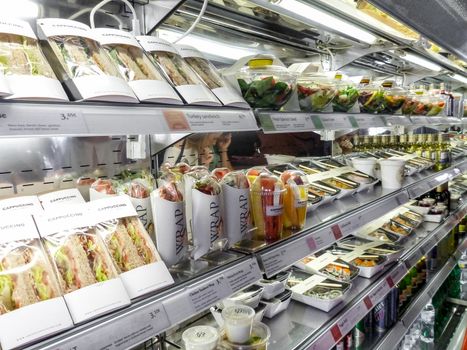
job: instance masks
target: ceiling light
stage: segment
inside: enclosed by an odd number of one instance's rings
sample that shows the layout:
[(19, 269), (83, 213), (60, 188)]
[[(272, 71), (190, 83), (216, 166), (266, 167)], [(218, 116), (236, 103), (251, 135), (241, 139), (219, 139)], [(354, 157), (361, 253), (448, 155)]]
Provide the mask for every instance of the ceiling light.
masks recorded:
[(297, 16), (304, 18), (301, 21), (306, 23), (313, 22), (332, 30), (354, 38), (368, 44), (374, 44), (378, 38), (369, 32), (329, 14), (299, 1), (293, 0), (282, 0), (276, 5), (295, 14), (294, 18), (298, 20)]
[(17, 0), (13, 1), (9, 1), (7, 5), (2, 6), (2, 17), (11, 17), (15, 18), (26, 19), (37, 18), (39, 13), (39, 6), (35, 2), (28, 0)]
[[(256, 51), (249, 50), (233, 46), (220, 42), (193, 35), (189, 35), (180, 40), (177, 44), (189, 45), (196, 47), (200, 51), (210, 55), (224, 58), (228, 58), (234, 60), (247, 56), (256, 54)], [(173, 31), (161, 29), (158, 33), (160, 37), (170, 42), (173, 42), (182, 35)]]
[(465, 84), (467, 84), (467, 78), (461, 75), (457, 74), (453, 74), (451, 77), (454, 79), (459, 81)]
[(419, 56), (408, 53), (404, 54), (406, 55), (400, 57), (407, 61), (411, 62), (428, 69), (434, 71), (441, 71), (442, 67), (430, 61)]

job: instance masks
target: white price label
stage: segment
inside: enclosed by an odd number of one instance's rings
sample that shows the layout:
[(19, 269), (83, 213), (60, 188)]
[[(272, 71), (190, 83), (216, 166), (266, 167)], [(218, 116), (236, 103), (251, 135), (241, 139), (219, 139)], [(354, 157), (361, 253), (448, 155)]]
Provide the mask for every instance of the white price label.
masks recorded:
[(166, 311), (161, 302), (156, 304), (148, 305), (137, 310), (130, 314), (99, 325), (99, 327), (95, 328), (95, 333), (92, 331), (84, 336), (78, 336), (77, 339), (72, 339), (61, 344), (53, 350), (83, 350), (92, 349), (121, 350), (131, 348), (149, 339), (162, 332), (170, 326)]
[(224, 274), (233, 292), (235, 292), (252, 284), (263, 278), (256, 259), (252, 259), (251, 261), (248, 261), (237, 267), (227, 271)]
[(271, 114), (264, 114), (259, 116), (260, 122), (262, 127), (265, 132), (287, 132), (299, 131), (301, 132), (314, 130), (315, 126), (310, 115), (299, 113), (273, 113)]
[(249, 111), (233, 111), (229, 110), (217, 111), (209, 111), (211, 110), (200, 111), (164, 110), (163, 114), (169, 130), (176, 132), (183, 132), (196, 131), (200, 132), (219, 131), (231, 131), (254, 130), (258, 129), (254, 115)]
[(197, 313), (202, 311), (206, 309), (212, 305), (233, 293), (232, 289), (229, 284), (227, 279), (222, 275), (211, 281), (205, 283), (198, 286), (189, 288), (188, 291), (188, 296), (193, 306), (194, 311)]
[(391, 278), (394, 284), (395, 284), (399, 283), (406, 274), (408, 271), (408, 269), (404, 266), (406, 265), (399, 264), (390, 274), (390, 278)]
[(353, 125), (355, 127), (365, 128), (376, 127), (382, 127), (386, 126), (386, 123), (382, 116), (357, 115), (352, 115), (348, 117), (350, 121)]
[(88, 128), (80, 109), (68, 109), (60, 111), (49, 111), (47, 112), (42, 109), (37, 110), (35, 113), (16, 113), (12, 110), (10, 105), (0, 106), (0, 133), (7, 135), (76, 135), (88, 133)]
[(360, 302), (344, 314), (338, 322), (339, 329), (344, 335), (351, 331), (354, 326), (369, 312), (364, 302)]
[(421, 259), (423, 255), (420, 249), (416, 249), (406, 260), (405, 263), (408, 269), (409, 269), (416, 265), (417, 262)]
[(390, 288), (388, 284), (385, 279), (385, 281), (380, 282), (377, 286), (372, 292), (369, 296), (373, 305), (375, 305), (383, 299), (389, 292)]
[(297, 261), (310, 254), (310, 249), (308, 245), (302, 240), (298, 240), (291, 243), (286, 246), (280, 248), (260, 255), (260, 260), (265, 273), (267, 277), (271, 277), (279, 272), (284, 269), (292, 265)]
[(411, 199), (413, 199), (422, 195), (430, 190), (430, 187), (428, 183), (421, 183), (408, 189), (408, 192)]
[[(324, 129), (333, 130), (347, 129), (352, 128), (352, 125), (350, 121), (347, 116), (337, 115), (329, 114), (331, 115), (322, 115), (318, 116)], [(318, 128), (318, 126), (315, 120), (317, 116), (312, 116), (312, 118), (315, 117), (313, 120), (316, 127)]]
[(409, 117), (403, 116), (387, 116), (386, 118), (387, 124), (391, 126), (400, 125), (404, 126), (409, 125), (413, 124), (412, 123)]
[(336, 325), (334, 325), (331, 330), (330, 330), (326, 332), (313, 343), (307, 350), (328, 350), (332, 348), (342, 337), (342, 333), (340, 331), (339, 327)]

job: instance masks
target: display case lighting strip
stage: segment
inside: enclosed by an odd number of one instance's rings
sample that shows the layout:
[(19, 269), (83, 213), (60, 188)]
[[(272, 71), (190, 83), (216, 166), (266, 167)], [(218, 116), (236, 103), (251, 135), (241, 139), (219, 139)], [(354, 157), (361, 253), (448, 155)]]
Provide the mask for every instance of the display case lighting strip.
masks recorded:
[(295, 14), (297, 18), (296, 19), (306, 23), (313, 22), (324, 27), (351, 37), (368, 44), (374, 44), (378, 39), (376, 36), (365, 30), (346, 21), (342, 20), (323, 11), (302, 2), (295, 0), (282, 0), (274, 4)]
[(442, 67), (432, 62), (417, 55), (414, 55), (409, 53), (405, 53), (405, 55), (401, 57), (403, 59), (410, 62), (418, 65), (427, 69), (438, 72), (442, 70)]

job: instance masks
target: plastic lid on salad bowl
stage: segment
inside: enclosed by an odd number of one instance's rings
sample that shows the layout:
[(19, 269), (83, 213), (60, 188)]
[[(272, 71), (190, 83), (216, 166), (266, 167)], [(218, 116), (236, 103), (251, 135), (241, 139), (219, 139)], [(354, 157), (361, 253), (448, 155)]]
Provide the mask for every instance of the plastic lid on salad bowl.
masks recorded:
[(358, 99), (361, 112), (370, 113), (379, 113), (383, 111), (384, 107), (384, 89), (381, 87), (374, 84), (369, 84), (359, 88), (359, 97)]
[(297, 75), (291, 72), (285, 67), (278, 65), (273, 65), (273, 58), (270, 56), (252, 58), (248, 63), (247, 66), (243, 67), (237, 75), (237, 80), (243, 96), (246, 101), (252, 108), (279, 109), (290, 99), (297, 79)]
[(334, 112), (346, 112), (350, 110), (354, 106), (358, 99), (359, 95), (359, 91), (354, 83), (350, 80), (346, 80), (336, 79), (336, 94), (332, 102)]
[(253, 182), (250, 188), (252, 192), (263, 193), (271, 193), (271, 194), (283, 192), (285, 191), (284, 186), (281, 180), (277, 176), (264, 172), (257, 176)]
[(322, 73), (306, 73), (301, 75), (300, 75), (297, 81), (297, 88), (300, 107), (302, 111), (311, 111), (311, 112), (324, 110), (332, 101), (336, 95), (337, 91), (335, 81), (326, 74)]

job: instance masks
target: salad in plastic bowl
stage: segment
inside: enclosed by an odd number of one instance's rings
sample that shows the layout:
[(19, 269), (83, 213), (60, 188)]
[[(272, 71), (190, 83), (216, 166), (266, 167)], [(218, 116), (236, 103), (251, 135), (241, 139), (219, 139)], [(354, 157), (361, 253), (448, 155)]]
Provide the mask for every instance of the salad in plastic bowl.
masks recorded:
[(368, 85), (360, 88), (360, 94), (358, 99), (361, 112), (370, 113), (380, 113), (384, 110), (385, 106), (384, 107), (385, 99), (385, 93), (383, 89), (375, 86)]
[(445, 106), (445, 102), (441, 100), (435, 98), (431, 98), (427, 96), (421, 96), (420, 98), (414, 97), (410, 98), (403, 104), (402, 108), (402, 112), (404, 115), (435, 116), (439, 115), (443, 110)]
[(337, 85), (337, 89), (336, 94), (332, 102), (333, 104), (333, 110), (336, 112), (346, 112), (350, 110), (354, 106), (357, 101), (359, 96), (359, 92), (357, 88), (351, 83), (342, 83)]
[(237, 77), (237, 80), (244, 98), (249, 105), (253, 108), (260, 108), (278, 110), (289, 100), (296, 83), (296, 75), (288, 71), (285, 67), (272, 65), (273, 59), (253, 59), (248, 62), (248, 67), (243, 67)]
[(390, 89), (386, 89), (384, 95), (384, 113), (392, 114), (397, 112), (403, 106), (407, 99), (407, 91), (399, 87), (395, 87)]
[(324, 75), (314, 73), (316, 74), (306, 74), (299, 77), (297, 83), (297, 88), (300, 107), (302, 111), (308, 112), (323, 111), (332, 101), (336, 95), (337, 91), (334, 83)]

